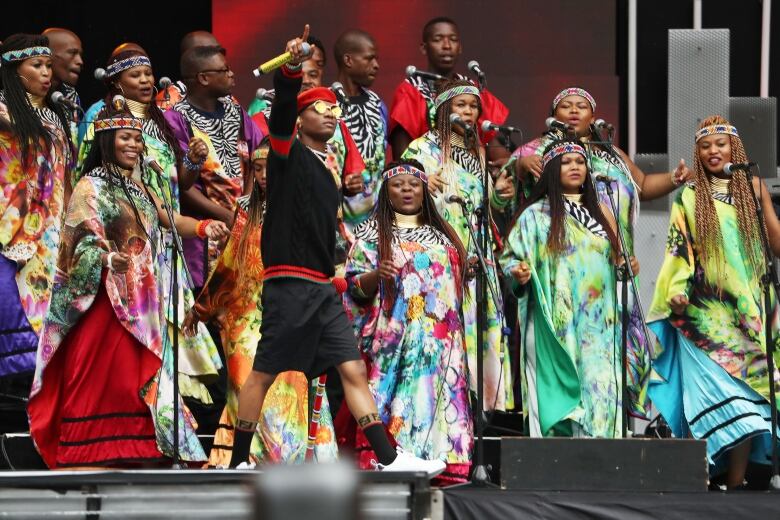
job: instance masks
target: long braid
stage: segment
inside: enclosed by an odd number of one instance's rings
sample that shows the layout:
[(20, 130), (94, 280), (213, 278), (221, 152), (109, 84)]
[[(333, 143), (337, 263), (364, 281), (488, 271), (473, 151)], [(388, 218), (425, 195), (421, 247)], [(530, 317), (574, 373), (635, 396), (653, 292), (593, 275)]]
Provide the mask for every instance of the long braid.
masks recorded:
[[(447, 164), (451, 159), (451, 150), (450, 137), (453, 131), (451, 122), (449, 118), (452, 112), (452, 100), (448, 100), (441, 105), (436, 112), (435, 125), (435, 131), (439, 137), (442, 154), (442, 166), (446, 168)], [(437, 95), (451, 88), (459, 86), (474, 86), (471, 82), (467, 80), (454, 79), (446, 81), (440, 85), (437, 91)], [(473, 142), (466, 144), (471, 146), (467, 149), (480, 158), (480, 148), (478, 140), (476, 138)], [(481, 99), (477, 97), (480, 116), (483, 111)]]

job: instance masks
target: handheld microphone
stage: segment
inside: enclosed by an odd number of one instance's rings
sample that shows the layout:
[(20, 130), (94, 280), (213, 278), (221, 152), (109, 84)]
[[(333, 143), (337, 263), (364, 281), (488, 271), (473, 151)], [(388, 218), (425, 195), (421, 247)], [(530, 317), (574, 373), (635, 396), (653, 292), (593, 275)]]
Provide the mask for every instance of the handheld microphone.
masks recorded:
[(350, 105), (351, 103), (348, 96), (347, 96), (342, 83), (337, 81), (332, 84), (330, 88), (336, 95), (339, 101), (340, 102), (345, 105)]
[(112, 97), (112, 105), (115, 111), (129, 111), (129, 108), (127, 107), (126, 98), (118, 94)]
[(753, 162), (741, 163), (734, 163), (728, 162), (724, 164), (723, 172), (729, 175), (733, 175), (737, 171), (748, 171), (758, 163)]
[(143, 163), (145, 167), (151, 169), (160, 176), (164, 175), (162, 167), (157, 162), (154, 158), (150, 156), (145, 156)]
[(76, 103), (65, 97), (63, 93), (56, 90), (51, 96), (51, 102), (62, 105), (67, 108), (73, 111), (77, 111), (81, 109)]
[(461, 128), (466, 132), (473, 132), (473, 128), (462, 119), (459, 115), (455, 113), (451, 113), (449, 117), (450, 123), (457, 126)]
[(172, 85), (172, 81), (169, 77), (165, 76), (164, 76), (159, 79), (158, 84), (158, 85), (161, 90), (166, 89), (170, 86)]
[(478, 77), (479, 81), (484, 83), (486, 81), (486, 77), (485, 73), (481, 69), (479, 64), (476, 60), (472, 60), (467, 64), (467, 68), (474, 74)]
[(458, 204), (464, 208), (466, 208), (467, 204), (462, 198), (457, 195), (453, 194), (451, 194), (446, 197), (445, 202)]
[(613, 179), (607, 176), (602, 174), (603, 175), (597, 175), (593, 178), (598, 182), (605, 183), (610, 183), (615, 182)]
[(545, 121), (546, 127), (550, 130), (556, 129), (561, 131), (566, 132), (570, 131), (570, 126), (567, 124), (557, 120), (553, 117), (548, 117)]
[(521, 133), (521, 130), (515, 127), (507, 125), (499, 125), (492, 122), (488, 120), (484, 120), (481, 124), (481, 130), (484, 132), (493, 131), (497, 131), (501, 132), (510, 133), (516, 132), (517, 133)]
[(257, 99), (263, 100), (271, 102), (275, 99), (274, 90), (269, 90), (262, 88), (258, 88), (255, 95)]
[[(267, 61), (256, 68), (252, 72), (255, 77), (259, 77), (272, 71), (292, 61), (293, 56), (290, 52), (286, 52), (278, 56)], [(311, 52), (311, 45), (303, 41), (301, 45), (304, 55), (309, 55)]]
[(614, 126), (612, 124), (608, 123), (603, 119), (596, 119), (594, 123), (595, 128), (604, 129), (610, 132), (614, 130)]
[(415, 76), (422, 78), (431, 80), (436, 81), (440, 81), (445, 79), (443, 76), (433, 73), (425, 71), (419, 70), (413, 65), (409, 65), (405, 70), (407, 78), (411, 78)]
[(104, 81), (107, 77), (107, 72), (102, 68), (96, 68), (93, 74), (94, 78), (99, 81)]

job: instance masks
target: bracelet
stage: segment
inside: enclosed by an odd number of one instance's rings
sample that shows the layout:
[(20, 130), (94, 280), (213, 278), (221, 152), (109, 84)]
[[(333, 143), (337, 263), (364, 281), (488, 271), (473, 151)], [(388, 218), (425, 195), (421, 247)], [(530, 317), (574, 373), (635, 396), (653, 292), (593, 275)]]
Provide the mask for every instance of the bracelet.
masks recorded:
[(185, 154), (183, 160), (183, 164), (185, 168), (189, 171), (199, 171), (205, 161), (205, 159), (197, 163), (192, 162), (189, 158), (187, 153)]
[(107, 258), (107, 267), (108, 267), (110, 271), (115, 272), (112, 261), (113, 257), (118, 253), (112, 251), (108, 253)]
[(204, 239), (208, 238), (206, 233), (206, 229), (213, 221), (213, 219), (207, 219), (203, 220), (200, 220), (196, 226), (196, 230), (195, 231), (198, 238)]

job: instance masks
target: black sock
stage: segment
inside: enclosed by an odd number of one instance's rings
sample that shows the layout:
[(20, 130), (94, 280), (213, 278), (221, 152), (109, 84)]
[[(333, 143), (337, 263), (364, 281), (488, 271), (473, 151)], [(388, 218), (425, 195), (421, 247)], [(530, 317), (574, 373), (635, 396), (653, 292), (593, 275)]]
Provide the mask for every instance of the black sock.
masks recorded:
[(375, 422), (363, 428), (363, 432), (371, 447), (376, 454), (380, 464), (387, 466), (393, 462), (397, 456), (396, 452), (393, 448), (388, 439), (383, 424)]
[(235, 428), (234, 433), (234, 437), (231, 460), (230, 463), (230, 468), (234, 468), (243, 462), (247, 462), (249, 455), (251, 444), (255, 430), (247, 430)]

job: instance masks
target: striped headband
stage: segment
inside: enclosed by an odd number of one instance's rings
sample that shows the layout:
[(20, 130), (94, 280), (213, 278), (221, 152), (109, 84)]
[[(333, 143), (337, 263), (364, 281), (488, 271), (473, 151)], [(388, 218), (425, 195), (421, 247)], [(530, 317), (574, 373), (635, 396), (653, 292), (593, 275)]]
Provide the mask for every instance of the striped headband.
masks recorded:
[(578, 153), (587, 158), (586, 151), (581, 145), (575, 143), (568, 142), (557, 145), (546, 153), (543, 158), (543, 168), (545, 168), (550, 161), (561, 155), (569, 153)]
[(718, 124), (706, 126), (697, 131), (695, 135), (695, 142), (697, 142), (704, 137), (709, 135), (718, 134), (725, 134), (732, 135), (736, 137), (739, 137), (736, 127), (728, 124)]
[(252, 160), (259, 159), (266, 159), (269, 154), (269, 146), (260, 146), (253, 151), (251, 156)]
[(418, 178), (427, 184), (428, 182), (428, 177), (423, 171), (413, 166), (405, 164), (401, 164), (383, 172), (383, 180), (388, 180), (399, 175), (412, 175)]
[(558, 104), (566, 97), (571, 95), (575, 95), (580, 96), (588, 100), (591, 105), (593, 111), (595, 112), (596, 108), (596, 104), (595, 100), (590, 93), (583, 89), (578, 87), (573, 87), (562, 90), (554, 99), (552, 106), (554, 111)]
[(8, 51), (2, 54), (2, 60), (8, 63), (19, 61), (41, 56), (51, 56), (51, 51), (49, 47), (43, 46), (35, 46), (17, 50)]
[(112, 130), (126, 129), (142, 131), (143, 125), (143, 120), (130, 116), (114, 116), (112, 117), (102, 118), (94, 121), (94, 129), (95, 133)]
[(108, 65), (106, 68), (107, 77), (112, 77), (124, 71), (137, 66), (145, 65), (151, 67), (151, 63), (149, 58), (143, 55), (136, 55), (116, 62)]
[(436, 97), (434, 102), (435, 110), (437, 110), (441, 105), (459, 95), (466, 94), (470, 94), (480, 98), (480, 93), (478, 87), (471, 85), (463, 85), (450, 88), (440, 94)]

